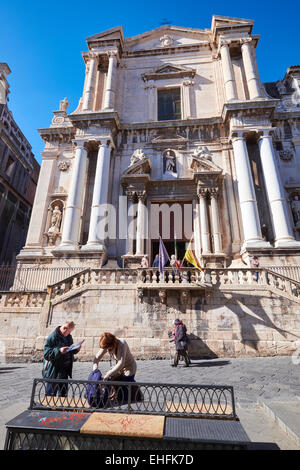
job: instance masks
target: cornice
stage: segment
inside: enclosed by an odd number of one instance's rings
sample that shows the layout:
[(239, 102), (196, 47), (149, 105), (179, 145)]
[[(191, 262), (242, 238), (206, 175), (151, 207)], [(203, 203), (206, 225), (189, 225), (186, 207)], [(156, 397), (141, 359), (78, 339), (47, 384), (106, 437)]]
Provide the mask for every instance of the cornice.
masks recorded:
[(275, 109), (279, 101), (280, 100), (274, 99), (261, 99), (257, 100), (235, 101), (229, 102), (224, 104), (221, 115), (222, 115), (222, 122), (225, 122), (228, 118), (237, 113), (244, 111), (246, 112), (251, 110), (260, 113), (262, 110), (270, 115), (269, 116), (273, 115)]
[(110, 112), (102, 111), (96, 111), (94, 112), (81, 112), (68, 115), (68, 116), (72, 123), (76, 126), (81, 123), (85, 124), (89, 122), (92, 123), (100, 123), (107, 122), (112, 123), (118, 128), (120, 128), (120, 121), (118, 113), (115, 111), (108, 111)]
[(151, 49), (146, 49), (134, 51), (128, 51), (124, 50), (122, 56), (124, 58), (141, 57), (146, 56), (165, 55), (169, 55), (183, 53), (193, 52), (197, 52), (202, 49), (206, 49), (210, 51), (213, 50), (209, 41), (204, 41), (196, 44), (190, 44), (184, 45), (159, 48)]

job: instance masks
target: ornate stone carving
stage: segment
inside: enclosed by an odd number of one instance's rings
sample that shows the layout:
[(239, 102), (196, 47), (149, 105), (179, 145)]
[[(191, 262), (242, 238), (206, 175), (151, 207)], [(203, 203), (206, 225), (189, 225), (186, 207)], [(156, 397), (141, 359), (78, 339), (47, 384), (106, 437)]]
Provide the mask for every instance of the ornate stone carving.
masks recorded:
[(167, 298), (167, 293), (166, 289), (159, 289), (158, 296), (159, 294), (160, 301), (162, 304), (166, 304)]
[(279, 155), (281, 159), (281, 160), (285, 161), (289, 161), (294, 157), (294, 153), (292, 149), (286, 149), (279, 151)]
[(174, 38), (169, 35), (166, 34), (160, 38), (160, 42), (162, 47), (170, 47), (174, 45)]
[(208, 146), (199, 146), (194, 150), (193, 155), (194, 156), (198, 158), (204, 158), (208, 160), (212, 160), (212, 154), (207, 147)]
[(181, 83), (185, 86), (192, 86), (196, 83), (192, 80), (185, 80)]
[(70, 162), (66, 161), (62, 161), (58, 163), (58, 167), (60, 171), (64, 171), (63, 172), (68, 170), (70, 166)]
[(144, 153), (142, 149), (136, 149), (132, 155), (131, 158), (129, 167), (130, 167), (136, 163), (146, 158)]
[(247, 37), (245, 38), (241, 38), (239, 42), (240, 42), (241, 45), (245, 44), (249, 44), (252, 43), (252, 39), (251, 37)]

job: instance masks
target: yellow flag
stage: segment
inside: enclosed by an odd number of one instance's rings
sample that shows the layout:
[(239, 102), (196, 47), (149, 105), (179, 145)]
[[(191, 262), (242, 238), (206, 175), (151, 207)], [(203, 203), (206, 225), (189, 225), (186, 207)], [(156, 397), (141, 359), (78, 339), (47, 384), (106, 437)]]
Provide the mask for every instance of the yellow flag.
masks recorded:
[(185, 259), (191, 264), (201, 271), (203, 270), (200, 264), (197, 259), (195, 254), (192, 248), (191, 239), (188, 246), (188, 247), (185, 253), (184, 258)]

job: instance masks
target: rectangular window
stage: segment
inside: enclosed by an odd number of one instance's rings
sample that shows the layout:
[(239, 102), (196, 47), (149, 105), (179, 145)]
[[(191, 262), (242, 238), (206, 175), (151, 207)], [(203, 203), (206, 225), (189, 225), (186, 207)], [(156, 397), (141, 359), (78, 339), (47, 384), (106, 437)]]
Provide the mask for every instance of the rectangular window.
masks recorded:
[(181, 95), (180, 88), (172, 88), (166, 89), (158, 90), (158, 121), (169, 120), (176, 120), (181, 119)]

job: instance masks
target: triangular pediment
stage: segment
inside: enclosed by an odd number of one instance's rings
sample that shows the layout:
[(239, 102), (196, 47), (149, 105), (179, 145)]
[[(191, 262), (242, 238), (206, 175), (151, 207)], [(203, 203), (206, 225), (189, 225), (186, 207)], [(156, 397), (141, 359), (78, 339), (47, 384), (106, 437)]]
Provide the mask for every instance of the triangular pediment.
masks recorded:
[(200, 44), (204, 41), (208, 41), (209, 39), (210, 30), (204, 30), (167, 25), (163, 26), (136, 36), (125, 39), (125, 49), (128, 51), (133, 52), (141, 50), (162, 49), (166, 47), (176, 47)]
[(169, 78), (192, 77), (194, 77), (197, 71), (189, 67), (176, 66), (172, 64), (168, 63), (155, 69), (149, 73), (142, 74), (143, 81), (152, 80), (157, 80)]

